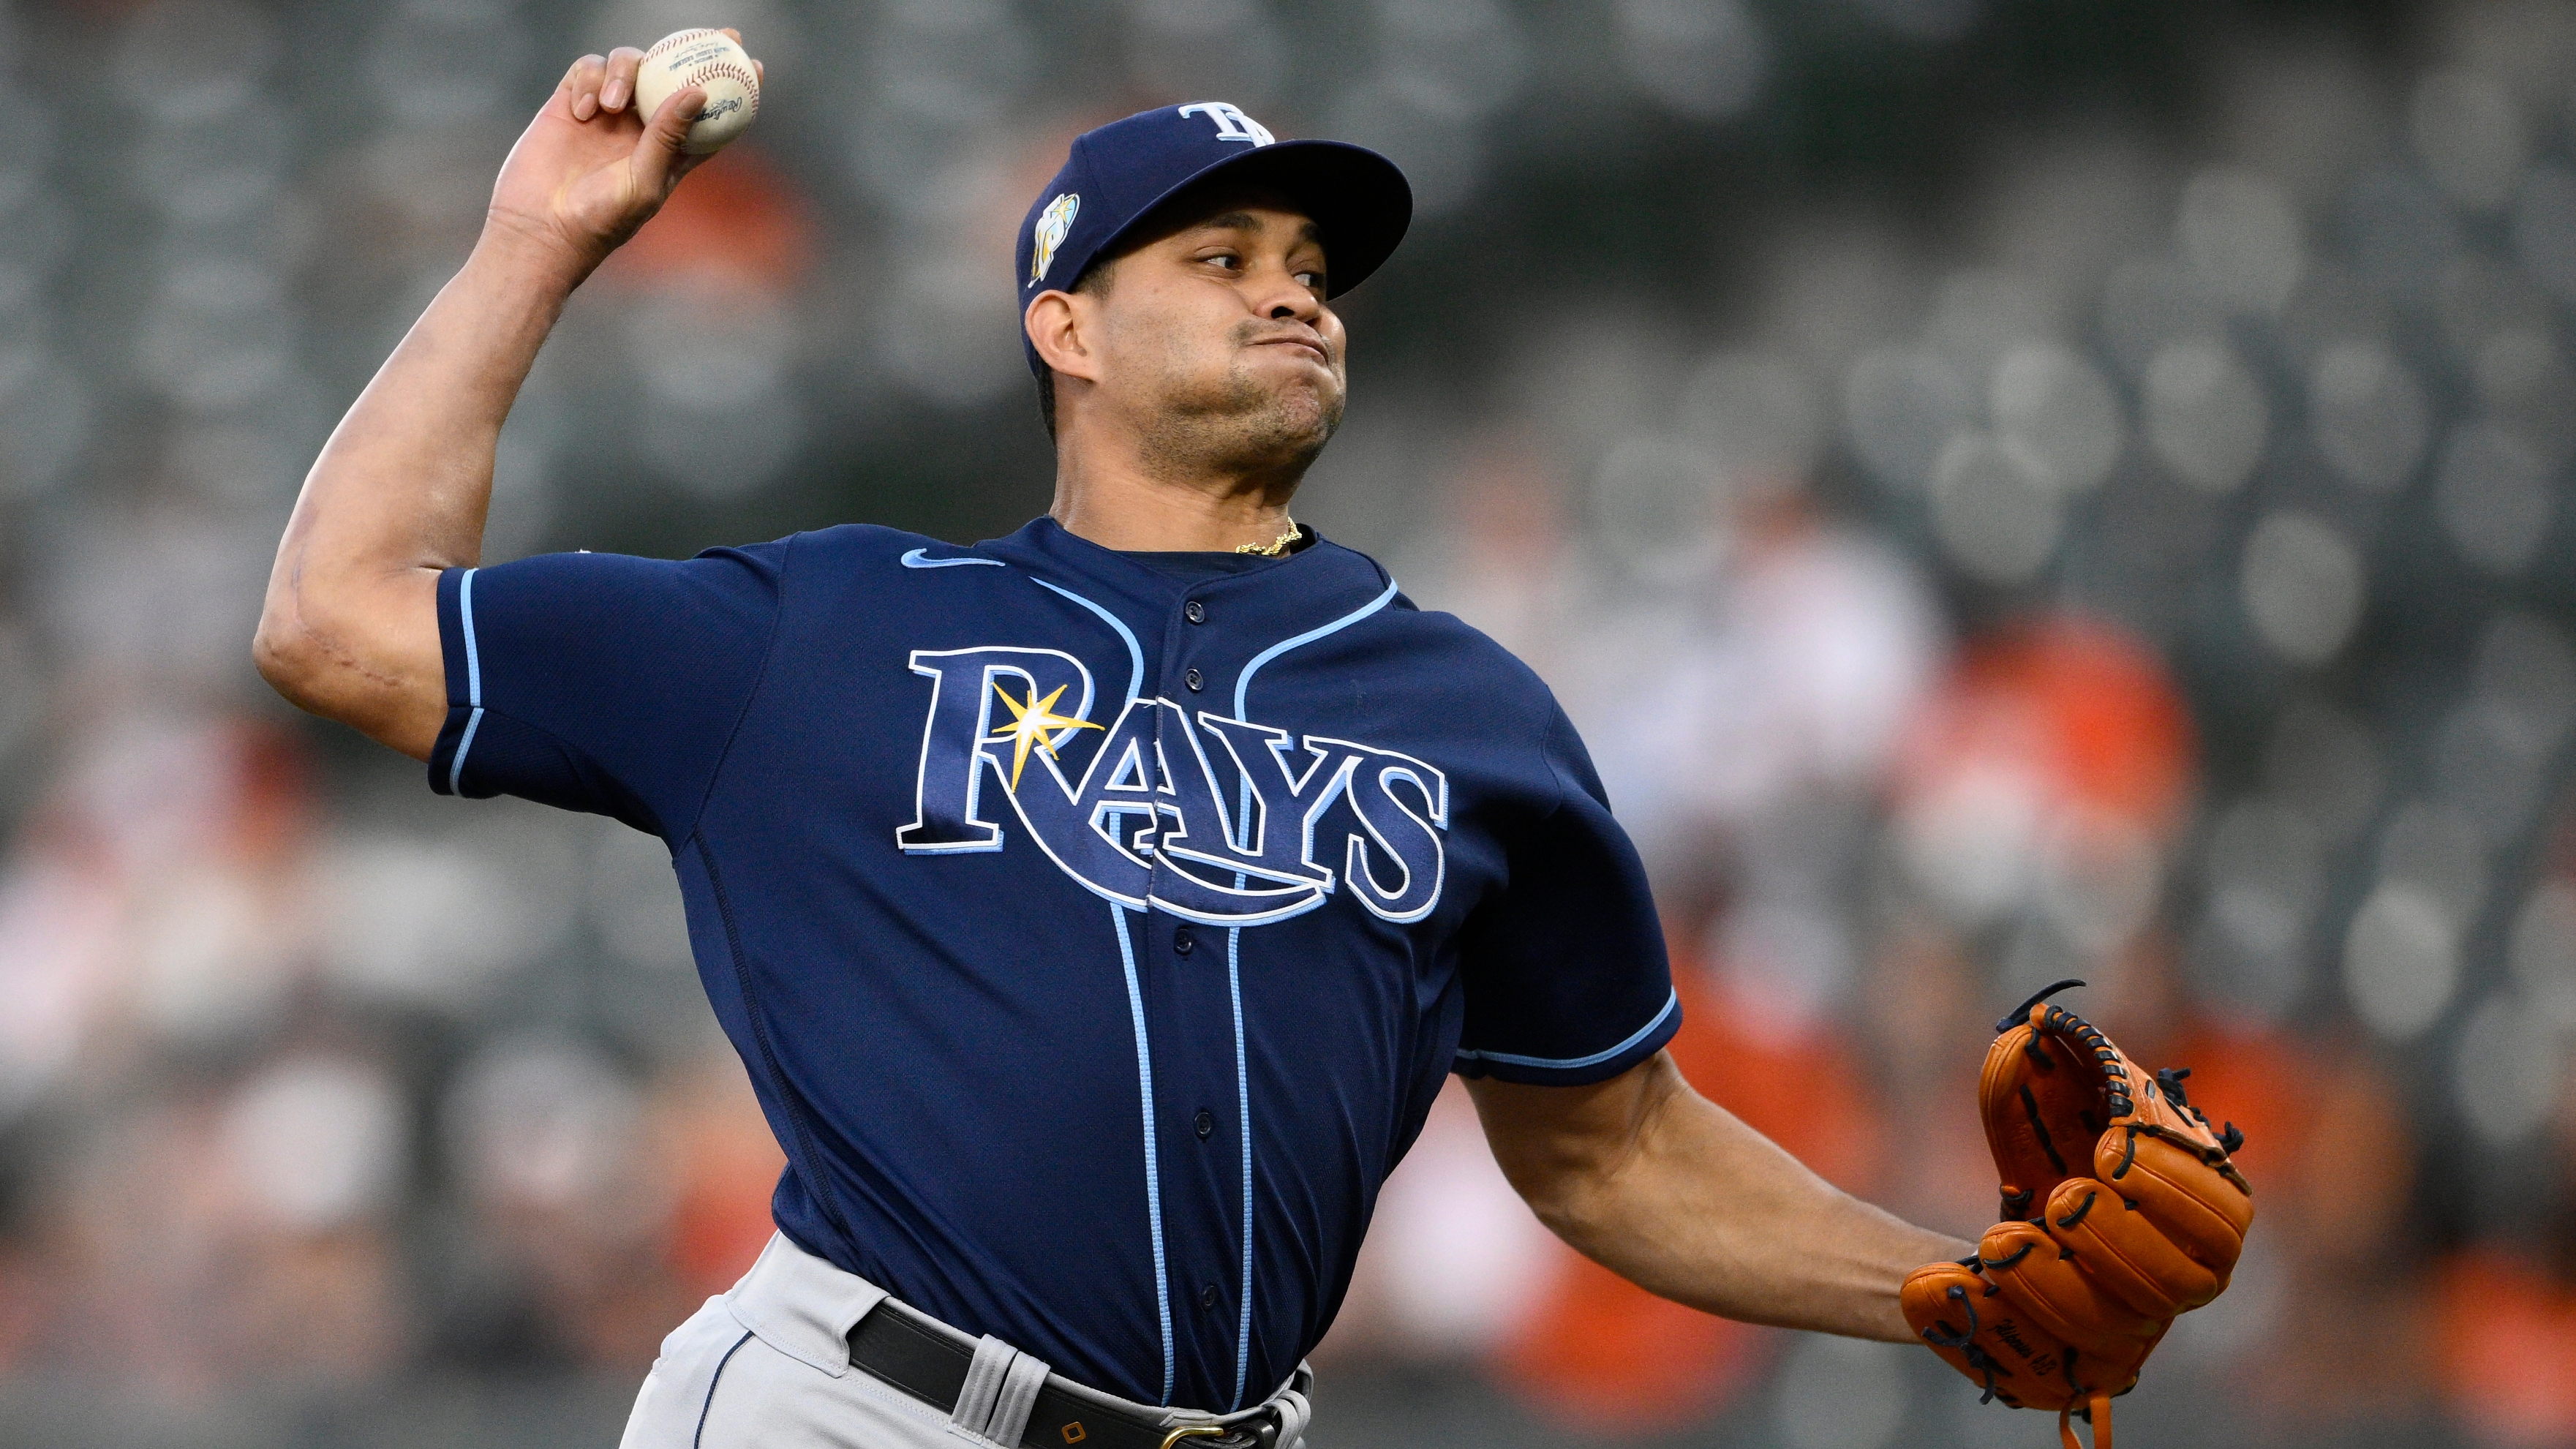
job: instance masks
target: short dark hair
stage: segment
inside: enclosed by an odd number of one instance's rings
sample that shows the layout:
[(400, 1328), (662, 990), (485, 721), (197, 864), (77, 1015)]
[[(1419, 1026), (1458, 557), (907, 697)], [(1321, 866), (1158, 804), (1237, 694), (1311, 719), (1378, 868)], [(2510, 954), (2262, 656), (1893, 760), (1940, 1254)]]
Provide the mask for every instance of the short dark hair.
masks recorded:
[[(1057, 440), (1055, 373), (1041, 360), (1038, 364), (1037, 393), (1040, 416), (1051, 444)], [(1067, 290), (1076, 294), (1106, 295), (1109, 291), (1116, 257), (1102, 257), (1094, 260)]]

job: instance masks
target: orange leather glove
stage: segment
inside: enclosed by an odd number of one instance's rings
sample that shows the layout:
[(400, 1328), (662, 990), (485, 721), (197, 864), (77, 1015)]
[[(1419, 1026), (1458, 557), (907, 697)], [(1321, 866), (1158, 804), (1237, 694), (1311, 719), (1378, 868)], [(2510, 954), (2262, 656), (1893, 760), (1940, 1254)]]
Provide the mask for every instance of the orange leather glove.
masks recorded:
[(2081, 981), (2053, 985), (2000, 1022), (1980, 1083), (1980, 1111), (2001, 1182), (2003, 1220), (1987, 1231), (1974, 1258), (1926, 1265), (1907, 1275), (1900, 1300), (1908, 1321), (1947, 1362), (2009, 1406), (2058, 1410), (2065, 1449), (2081, 1449), (2069, 1419), (2079, 1411), (2093, 1423), (2096, 1449), (2111, 1449), (2110, 1398), (2135, 1386), (2141, 1365), (2178, 1313), (2206, 1304), (2224, 1290), (2253, 1217), (2252, 1189), (2229, 1158), (2243, 1140), (2231, 1124), (2217, 1134), (2184, 1094), (2185, 1069), (2145, 1074), (2095, 1027), (2046, 998)]

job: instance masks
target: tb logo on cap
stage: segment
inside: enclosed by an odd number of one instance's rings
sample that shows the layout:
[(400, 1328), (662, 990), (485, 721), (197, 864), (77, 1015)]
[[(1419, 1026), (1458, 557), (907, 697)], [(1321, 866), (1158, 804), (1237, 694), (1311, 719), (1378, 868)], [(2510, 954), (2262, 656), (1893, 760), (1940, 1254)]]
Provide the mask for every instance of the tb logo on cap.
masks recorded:
[(1187, 104), (1178, 108), (1178, 116), (1206, 115), (1217, 124), (1217, 140), (1246, 142), (1256, 147), (1273, 144), (1275, 139), (1272, 133), (1232, 103), (1210, 101)]

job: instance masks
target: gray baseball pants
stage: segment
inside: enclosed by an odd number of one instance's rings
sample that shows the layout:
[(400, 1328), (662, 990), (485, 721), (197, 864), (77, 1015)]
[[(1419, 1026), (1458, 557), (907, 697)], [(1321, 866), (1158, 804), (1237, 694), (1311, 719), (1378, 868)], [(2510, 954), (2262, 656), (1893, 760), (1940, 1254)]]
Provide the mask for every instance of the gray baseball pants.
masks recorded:
[[(850, 1365), (849, 1334), (862, 1318), (889, 1300), (886, 1291), (774, 1236), (756, 1264), (732, 1290), (709, 1301), (666, 1339), (632, 1411), (620, 1449), (956, 1449), (959, 1441), (983, 1449), (1018, 1449), (1037, 1389), (1050, 1378), (1045, 1365), (989, 1337), (976, 1344), (954, 1330), (941, 1329), (978, 1355), (965, 1395), (954, 1411), (943, 1411)], [(1226, 1423), (1242, 1417), (1143, 1406), (1055, 1377), (1056, 1390), (1171, 1426)], [(1305, 1395), (1284, 1387), (1273, 1400), (1284, 1420), (1279, 1449), (1300, 1449), (1308, 1412)], [(914, 1312), (916, 1323), (937, 1323)]]

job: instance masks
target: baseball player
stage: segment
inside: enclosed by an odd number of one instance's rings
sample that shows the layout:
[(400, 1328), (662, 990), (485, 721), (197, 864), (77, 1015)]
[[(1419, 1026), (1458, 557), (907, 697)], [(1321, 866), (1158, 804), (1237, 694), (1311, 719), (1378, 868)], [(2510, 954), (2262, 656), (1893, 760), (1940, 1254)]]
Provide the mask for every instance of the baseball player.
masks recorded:
[(1377, 1194), (1450, 1072), (1467, 1076), (1498, 1160), (1540, 1216), (1575, 1246), (1652, 1290), (1721, 1315), (1846, 1334), (1912, 1340), (1899, 1285), (1926, 1261), (1976, 1262), (1975, 1250), (1845, 1196), (1689, 1088), (1662, 1052), (1679, 1014), (1645, 877), (1568, 719), (1533, 673), (1457, 619), (1418, 610), (1375, 562), (1291, 521), (1292, 494), (1343, 414), (1346, 333), (1331, 304), (1394, 251), (1411, 213), (1402, 174), (1363, 148), (1275, 138), (1231, 104), (1165, 105), (1082, 135), (1020, 229), (1012, 286), (1058, 462), (1052, 508), (1012, 536), (965, 547), (875, 526), (845, 525), (675, 562), (581, 553), (478, 566), (495, 442), (515, 394), (568, 295), (680, 182), (694, 89), (647, 118), (633, 109), (636, 50), (576, 62), (505, 162), (481, 241), (344, 419), (313, 468), (282, 542), (255, 648), (262, 673), (291, 700), (424, 761), (439, 793), (517, 796), (615, 817), (669, 844), (705, 989), (789, 1161), (773, 1197), (777, 1235), (743, 1281), (674, 1331), (639, 1395), (624, 1442), (635, 1449), (970, 1443), (1132, 1449), (1297, 1445), (1310, 1415), (1303, 1357), (1333, 1321)]

